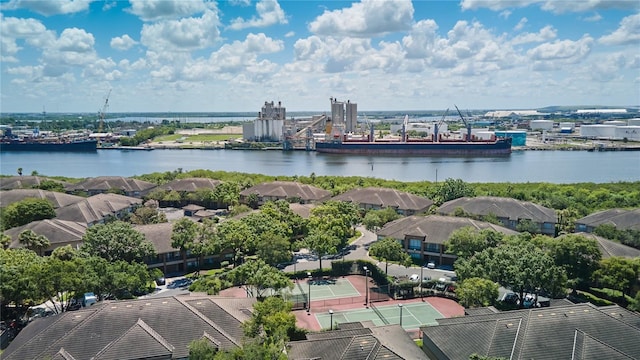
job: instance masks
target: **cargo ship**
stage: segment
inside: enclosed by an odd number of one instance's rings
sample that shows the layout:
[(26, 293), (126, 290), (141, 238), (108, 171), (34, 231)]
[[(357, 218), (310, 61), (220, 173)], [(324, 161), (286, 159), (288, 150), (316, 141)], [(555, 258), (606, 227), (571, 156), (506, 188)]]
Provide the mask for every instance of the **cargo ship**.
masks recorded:
[(407, 132), (408, 116), (405, 116), (401, 131), (401, 138), (389, 138), (375, 139), (373, 126), (369, 125), (370, 134), (366, 135), (345, 134), (340, 127), (330, 131), (325, 138), (315, 141), (315, 152), (338, 154), (417, 156), (494, 156), (507, 155), (511, 154), (512, 139), (508, 137), (497, 137), (494, 133), (488, 138), (483, 138), (472, 134), (471, 126), (456, 106), (458, 113), (466, 128), (466, 133), (462, 134), (457, 138), (450, 138), (448, 133), (444, 137), (439, 131), (448, 112), (448, 108), (439, 124), (434, 124), (434, 131), (431, 136), (418, 138), (410, 138)]
[(452, 155), (471, 156), (485, 156), (508, 155), (511, 153), (511, 138), (497, 138), (489, 140), (475, 140), (467, 141), (459, 140), (429, 141), (367, 141), (343, 139), (337, 139), (326, 141), (316, 141), (315, 146), (316, 152), (338, 154), (379, 155), (401, 155), (424, 156)]
[(23, 151), (42, 152), (89, 152), (97, 150), (97, 140), (84, 137), (79, 138), (67, 137), (42, 137), (38, 136), (37, 129), (32, 136), (26, 137), (19, 137), (13, 134), (10, 128), (4, 128), (4, 133), (0, 140), (0, 151), (5, 152)]

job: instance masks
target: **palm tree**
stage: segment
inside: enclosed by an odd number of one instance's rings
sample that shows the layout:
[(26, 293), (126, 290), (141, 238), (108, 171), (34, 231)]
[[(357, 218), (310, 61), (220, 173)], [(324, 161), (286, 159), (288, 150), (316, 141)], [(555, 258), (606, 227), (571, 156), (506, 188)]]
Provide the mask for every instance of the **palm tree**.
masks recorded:
[(18, 237), (19, 242), (25, 246), (28, 249), (35, 251), (38, 255), (42, 256), (42, 250), (50, 246), (50, 241), (43, 235), (39, 235), (29, 229), (28, 229), (21, 232)]

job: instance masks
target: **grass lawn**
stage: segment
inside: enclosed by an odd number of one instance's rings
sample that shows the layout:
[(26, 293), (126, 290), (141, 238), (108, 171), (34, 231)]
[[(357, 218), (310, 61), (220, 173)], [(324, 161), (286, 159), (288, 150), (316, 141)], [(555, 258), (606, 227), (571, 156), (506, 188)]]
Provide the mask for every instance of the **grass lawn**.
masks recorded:
[(157, 137), (152, 141), (157, 142), (172, 142), (182, 138), (184, 143), (193, 142), (207, 142), (226, 141), (230, 139), (235, 139), (243, 137), (241, 134), (211, 134), (187, 135), (173, 134), (171, 135), (166, 135)]

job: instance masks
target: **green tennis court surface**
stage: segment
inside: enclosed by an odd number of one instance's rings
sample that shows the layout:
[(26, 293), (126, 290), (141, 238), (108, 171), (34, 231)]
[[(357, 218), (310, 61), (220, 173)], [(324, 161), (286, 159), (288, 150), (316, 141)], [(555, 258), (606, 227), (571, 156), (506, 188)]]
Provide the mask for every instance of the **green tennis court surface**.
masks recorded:
[(322, 279), (312, 280), (309, 284), (309, 280), (298, 280), (298, 284), (291, 290), (292, 295), (306, 294), (310, 291), (312, 302), (318, 300), (337, 298), (360, 296), (360, 294), (350, 282), (346, 279)]
[(332, 316), (328, 312), (315, 314), (318, 321), (323, 329), (329, 329), (332, 317), (334, 328), (337, 324), (349, 322), (371, 321), (377, 326), (382, 326), (388, 324), (400, 324), (400, 319), (402, 315), (402, 327), (405, 329), (415, 329), (425, 325), (437, 325), (435, 319), (445, 317), (428, 303), (424, 302), (416, 302), (414, 303), (404, 303), (401, 309), (397, 304), (384, 306), (376, 306), (373, 308), (354, 309), (342, 311), (335, 311)]

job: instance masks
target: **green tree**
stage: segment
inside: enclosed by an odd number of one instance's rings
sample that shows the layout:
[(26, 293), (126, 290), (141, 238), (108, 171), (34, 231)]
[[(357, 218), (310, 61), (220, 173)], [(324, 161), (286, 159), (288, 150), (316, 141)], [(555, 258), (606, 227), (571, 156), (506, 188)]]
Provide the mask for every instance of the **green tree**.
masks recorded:
[(445, 243), (446, 252), (454, 254), (458, 257), (467, 258), (478, 252), (482, 251), (488, 247), (495, 247), (501, 242), (504, 236), (502, 233), (489, 229), (485, 229), (478, 231), (472, 227), (468, 226), (454, 231)]
[(213, 199), (217, 204), (219, 208), (228, 208), (236, 205), (239, 203), (240, 187), (238, 183), (232, 182), (224, 182), (215, 187), (213, 194)]
[(631, 294), (631, 290), (637, 281), (640, 270), (640, 261), (637, 259), (631, 259), (620, 257), (611, 257), (600, 260), (600, 268), (593, 273), (593, 280), (605, 287), (621, 291), (622, 294)]
[(271, 290), (277, 293), (286, 288), (293, 288), (293, 284), (289, 278), (275, 268), (265, 263), (262, 259), (248, 261), (229, 272), (226, 275), (233, 283), (244, 286), (248, 296), (262, 298), (266, 296), (266, 291)]
[(42, 256), (42, 250), (50, 246), (50, 242), (44, 235), (40, 235), (29, 229), (27, 229), (18, 234), (18, 239), (21, 244), (28, 249), (35, 251), (38, 255)]
[(371, 210), (366, 213), (363, 219), (363, 223), (366, 229), (371, 231), (375, 231), (383, 226), (387, 223), (397, 219), (401, 217), (394, 209), (390, 208), (387, 208), (379, 210)]
[(395, 239), (387, 237), (377, 241), (372, 244), (369, 249), (369, 254), (385, 262), (385, 274), (388, 274), (388, 262), (390, 261), (399, 262), (405, 266), (411, 264), (411, 258), (404, 250), (402, 244)]
[(150, 224), (167, 223), (167, 218), (165, 214), (151, 207), (144, 206), (136, 209), (130, 220), (131, 223), (141, 225)]
[(228, 220), (218, 225), (217, 230), (220, 243), (222, 248), (231, 250), (233, 254), (233, 260), (235, 266), (243, 262), (245, 255), (254, 249), (255, 245), (255, 234), (249, 226), (240, 220)]
[(318, 257), (319, 261), (319, 269), (322, 270), (322, 259), (325, 255), (336, 254), (338, 251), (338, 247), (341, 243), (340, 239), (334, 235), (329, 232), (317, 231), (312, 230), (305, 238), (303, 242), (305, 247)]
[(252, 318), (243, 324), (244, 331), (246, 336), (253, 338), (260, 336), (262, 339), (262, 344), (267, 346), (274, 345), (275, 347), (284, 348), (284, 345), (290, 340), (289, 334), (295, 331), (296, 327), (296, 318), (291, 312), (291, 304), (279, 297), (267, 297), (263, 301), (255, 303)]
[(82, 250), (93, 256), (98, 256), (104, 258), (109, 261), (124, 260), (128, 262), (141, 261), (146, 257), (155, 255), (155, 251), (152, 244), (145, 239), (144, 235), (133, 228), (130, 224), (120, 221), (115, 221), (105, 224), (99, 224), (88, 228), (83, 238)]
[(499, 295), (499, 285), (490, 280), (476, 277), (465, 279), (465, 280), (459, 283), (456, 289), (456, 295), (463, 306), (468, 307), (479, 307), (493, 305), (498, 297)]
[(429, 196), (437, 206), (441, 205), (445, 202), (463, 197), (470, 197), (475, 196), (474, 188), (460, 179), (447, 178), (444, 182), (437, 183), (432, 187)]
[(258, 245), (256, 249), (256, 254), (259, 258), (265, 260), (270, 265), (275, 266), (276, 264), (290, 261), (292, 257), (291, 246), (291, 241), (280, 234), (270, 231), (268, 231), (258, 236)]
[(40, 302), (41, 296), (38, 290), (37, 282), (41, 274), (42, 265), (46, 259), (27, 249), (0, 249), (0, 302), (3, 306), (12, 305), (18, 310), (26, 311), (26, 306), (35, 304)]
[(27, 198), (26, 199), (16, 202), (7, 206), (2, 212), (2, 224), (4, 229), (7, 229), (24, 225), (34, 221), (54, 218), (56, 215), (53, 205), (46, 199)]
[(196, 240), (196, 236), (198, 231), (198, 224), (186, 217), (181, 218), (173, 224), (171, 236), (171, 247), (181, 250), (180, 251), (183, 262), (183, 267), (186, 271), (186, 251), (193, 247)]
[(0, 235), (0, 248), (5, 249), (7, 249), (10, 245), (12, 241), (12, 239), (9, 235), (2, 233)]
[(540, 231), (540, 227), (531, 220), (529, 219), (520, 219), (517, 224), (515, 229), (519, 232), (527, 232), (531, 234), (539, 233)]
[(588, 238), (584, 236), (575, 234), (569, 234), (562, 237), (556, 238), (552, 238), (545, 236), (537, 236), (532, 240), (540, 247), (548, 250), (556, 265), (564, 268), (568, 278), (574, 289), (578, 285), (587, 283), (598, 268), (602, 255), (600, 249), (596, 240)]
[(211, 341), (205, 337), (190, 342), (188, 347), (189, 349), (189, 360), (216, 360), (217, 347), (213, 345)]

